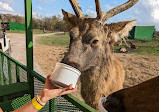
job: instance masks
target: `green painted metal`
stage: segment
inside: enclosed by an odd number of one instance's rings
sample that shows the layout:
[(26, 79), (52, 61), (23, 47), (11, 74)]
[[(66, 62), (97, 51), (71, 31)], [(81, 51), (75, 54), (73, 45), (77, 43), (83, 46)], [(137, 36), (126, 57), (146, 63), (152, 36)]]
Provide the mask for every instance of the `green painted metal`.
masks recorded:
[(136, 26), (135, 31), (135, 39), (153, 39), (154, 32), (155, 26)]
[(127, 38), (131, 39), (134, 39), (135, 35), (135, 30), (136, 26), (135, 25), (129, 33), (131, 35)]
[[(11, 101), (7, 101), (9, 100), (1, 102), (0, 103), (1, 108), (4, 112), (14, 111), (12, 110), (14, 110), (12, 106), (13, 105), (9, 105), (13, 102)], [(5, 110), (6, 111), (4, 111), (4, 110)]]
[(7, 57), (8, 61), (8, 70), (9, 80), (9, 84), (12, 84), (11, 71), (11, 66), (10, 61)]
[[(75, 105), (76, 105), (76, 107), (80, 108), (82, 111), (87, 112), (97, 112), (97, 111), (83, 102), (74, 97), (74, 96), (70, 94), (68, 95), (61, 96), (63, 97), (70, 102)], [(33, 76), (44, 83), (46, 79), (42, 76), (36, 72), (32, 70), (31, 74), (32, 72), (32, 76)], [(54, 112), (55, 110), (54, 111), (55, 107), (52, 107), (51, 105), (54, 103), (54, 99), (51, 99), (53, 100), (49, 102), (52, 104), (49, 104), (51, 107), (49, 108), (50, 112)]]
[(0, 50), (1, 58), (2, 56), (2, 55), (6, 57), (11, 61), (14, 63), (15, 63), (20, 67), (25, 70), (27, 70), (27, 67), (16, 60), (2, 51), (3, 50)]
[(25, 31), (25, 25), (23, 24), (10, 22), (1, 22), (1, 24), (5, 24), (3, 25), (7, 26), (7, 30), (18, 30)]
[(55, 112), (55, 99), (51, 99), (50, 101), (49, 99), (49, 112)]
[(130, 36), (127, 38), (132, 39), (153, 39), (154, 36), (155, 26), (134, 26), (132, 30), (130, 32)]
[(25, 31), (25, 25), (24, 24), (16, 23), (9, 22), (10, 28), (10, 30), (20, 30)]
[(28, 46), (28, 48), (32, 48), (33, 46), (33, 42), (30, 42)]
[(2, 70), (1, 75), (1, 79), (2, 83), (1, 81), (2, 85), (4, 85), (4, 81), (3, 76), (4, 78), (3, 71), (3, 57), (4, 57), (1, 53), (1, 72)]
[(4, 61), (4, 55), (1, 55), (2, 67), (2, 79), (3, 85), (6, 85), (7, 84), (7, 80), (4, 73), (3, 69)]
[[(0, 86), (2, 86), (3, 85), (2, 78), (3, 80), (2, 75), (2, 60), (0, 59), (0, 63), (1, 61), (0, 66)], [(0, 56), (1, 58), (2, 54), (0, 54)]]
[(2, 102), (0, 102), (0, 107), (1, 105), (2, 110), (4, 110), (4, 112), (9, 112), (19, 108), (30, 101), (31, 100), (31, 96), (29, 95), (22, 95), (24, 96), (20, 97), (6, 101)]
[[(71, 95), (64, 95), (66, 96), (61, 96), (63, 97), (68, 101), (72, 103), (74, 105), (81, 110), (85, 112), (96, 112), (96, 110), (92, 108), (83, 102), (82, 102), (73, 96)], [(45, 83), (45, 81), (46, 79), (42, 76), (33, 70), (31, 70), (31, 74), (33, 78), (34, 77), (43, 83)], [(54, 112), (56, 111), (55, 108), (55, 99), (53, 99), (49, 101), (49, 110), (50, 112)], [(25, 68), (25, 66), (24, 66), (20, 63), (18, 62), (17, 64), (16, 61), (13, 62), (15, 62), (15, 66), (16, 65), (20, 65)], [(6, 59), (11, 60), (11, 59), (13, 60), (10, 56), (6, 55), (9, 57)], [(3, 99), (6, 99), (5, 101), (8, 102), (6, 101), (7, 99), (8, 98), (4, 96)], [(29, 88), (31, 87), (27, 85), (28, 86), (24, 86), (27, 87), (26, 92), (28, 88)], [(15, 100), (18, 102), (21, 100)], [(17, 107), (15, 102), (15, 105), (18, 109), (18, 105)], [(20, 90), (12, 89), (18, 91)], [(17, 93), (16, 95), (21, 95)], [(4, 55), (1, 53), (0, 51), (1, 55)], [(9, 93), (8, 91), (7, 94)], [(18, 67), (20, 66), (16, 66)], [(1, 106), (1, 102), (0, 104)], [(11, 107), (12, 109), (12, 106)]]
[(40, 81), (44, 83), (45, 83), (46, 79), (47, 78), (45, 78), (33, 70), (31, 70), (31, 74), (34, 78), (35, 77)]
[(0, 96), (5, 96), (15, 94), (21, 92), (25, 91), (24, 92), (30, 91), (29, 90), (29, 84), (26, 82), (20, 82), (16, 83), (8, 85), (0, 86), (0, 91), (1, 89)]
[(88, 105), (78, 99), (73, 96), (74, 95), (68, 94), (70, 95), (64, 95), (63, 97), (73, 104), (77, 106), (76, 107), (80, 108), (83, 112), (96, 112), (98, 111), (94, 109)]
[(17, 82), (20, 82), (20, 75), (19, 70), (19, 66), (16, 65), (16, 76)]
[[(87, 112), (97, 112), (97, 111), (83, 102), (73, 96), (73, 95), (70, 94), (68, 95), (61, 96), (63, 97), (70, 102), (75, 105), (76, 105), (76, 107), (80, 108), (82, 111)], [(44, 84), (46, 79), (42, 76), (36, 72), (32, 70), (31, 73), (32, 77), (33, 76), (42, 82), (43, 82)], [(55, 107), (49, 107), (53, 109), (52, 110), (51, 112), (54, 112), (55, 110), (54, 111)], [(53, 101), (51, 102), (53, 105), (54, 101), (54, 99), (52, 99)]]
[(24, 0), (25, 4), (25, 21), (26, 37), (26, 50), (27, 66), (27, 77), (29, 78), (27, 78), (30, 85), (30, 92), (32, 99), (34, 96), (34, 80), (32, 75), (31, 74), (31, 70), (33, 70), (33, 46), (34, 45), (30, 46), (30, 43), (33, 43), (33, 38), (32, 40), (33, 35), (32, 30), (32, 0)]

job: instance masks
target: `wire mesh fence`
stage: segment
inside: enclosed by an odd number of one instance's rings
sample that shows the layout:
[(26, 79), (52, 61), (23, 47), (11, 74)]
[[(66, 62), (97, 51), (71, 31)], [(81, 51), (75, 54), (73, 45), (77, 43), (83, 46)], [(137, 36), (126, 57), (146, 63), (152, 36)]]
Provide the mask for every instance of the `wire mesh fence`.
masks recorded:
[[(12, 85), (20, 82), (21, 83), (28, 83), (27, 71), (27, 67), (23, 65), (17, 61), (12, 58), (1, 51), (0, 52), (0, 87), (3, 87), (7, 85)], [(82, 103), (77, 99), (73, 97), (70, 97), (66, 95), (67, 96), (60, 96), (53, 99), (46, 103), (46, 105), (38, 112), (84, 112), (82, 111), (86, 112), (95, 111), (93, 112), (97, 111), (83, 103)], [(22, 94), (16, 95), (12, 95), (8, 96), (7, 101), (8, 103), (9, 101), (10, 105), (5, 105), (6, 96), (0, 96), (0, 107), (5, 110), (8, 111), (10, 110), (11, 111), (16, 109), (22, 106), (28, 102), (32, 99), (30, 94), (30, 90), (28, 90), (28, 91)], [(31, 74), (33, 77), (34, 83), (30, 86), (34, 86), (34, 96), (36, 96), (42, 89), (44, 85), (45, 80), (46, 79), (34, 71), (32, 71)], [(16, 88), (18, 89), (18, 85)], [(12, 97), (15, 96), (17, 97)], [(4, 99), (5, 97), (5, 101)], [(4, 105), (4, 109), (3, 107)]]

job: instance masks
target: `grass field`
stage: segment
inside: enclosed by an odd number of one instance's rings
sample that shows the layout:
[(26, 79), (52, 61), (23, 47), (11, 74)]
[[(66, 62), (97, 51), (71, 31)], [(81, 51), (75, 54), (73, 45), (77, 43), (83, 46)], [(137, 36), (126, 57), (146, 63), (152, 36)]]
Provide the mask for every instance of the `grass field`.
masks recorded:
[(137, 42), (139, 41), (135, 42), (139, 47), (139, 49), (134, 52), (135, 54), (148, 55), (152, 55), (159, 56), (159, 39), (157, 40), (158, 39), (154, 40), (147, 40), (142, 42), (144, 43), (140, 42)]
[(17, 30), (19, 31), (15, 30), (13, 30), (9, 31), (11, 30), (6, 30), (6, 33), (26, 33), (23, 31)]
[[(144, 55), (159, 56), (159, 39), (154, 39), (156, 40), (130, 40), (140, 48), (132, 52), (128, 52), (128, 53), (135, 54)], [(62, 34), (61, 36), (61, 34), (49, 36), (44, 37), (40, 37), (37, 41), (39, 44), (43, 44), (53, 46), (60, 46), (64, 47), (68, 46), (69, 42), (69, 35), (68, 33), (64, 35)], [(121, 46), (115, 46), (114, 51), (118, 51)]]
[[(43, 30), (35, 29), (33, 29), (33, 34), (43, 34)], [(16, 31), (18, 30), (14, 30), (8, 31), (8, 29), (6, 33), (25, 33), (25, 31), (19, 31), (21, 30)], [(46, 33), (51, 33), (51, 31), (47, 31)]]
[(69, 44), (69, 34), (67, 33), (65, 34), (60, 34), (48, 36), (45, 36), (41, 37), (36, 40), (39, 44), (43, 44), (53, 46), (58, 46), (67, 47)]
[[(152, 40), (131, 40), (133, 43), (139, 47), (140, 48), (132, 52), (130, 52), (128, 53), (135, 54), (144, 55), (148, 55), (159, 56), (159, 39), (156, 39)], [(114, 51), (118, 51), (120, 47), (119, 46), (115, 46), (115, 47)]]

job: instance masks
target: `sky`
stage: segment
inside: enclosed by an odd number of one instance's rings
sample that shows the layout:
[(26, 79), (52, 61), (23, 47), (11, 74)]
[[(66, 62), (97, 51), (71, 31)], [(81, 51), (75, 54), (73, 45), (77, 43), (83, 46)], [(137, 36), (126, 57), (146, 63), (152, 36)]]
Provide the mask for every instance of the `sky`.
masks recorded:
[[(159, 0), (140, 0), (136, 5), (129, 9), (111, 18), (107, 21), (106, 22), (108, 23), (124, 21), (132, 20), (137, 19), (136, 25), (155, 25), (155, 27), (159, 32)], [(69, 2), (69, 0), (32, 0), (33, 7), (32, 5), (33, 11), (33, 17), (36, 18), (50, 17), (54, 15), (55, 15), (62, 18), (61, 8), (62, 9), (64, 9), (66, 11), (74, 14), (74, 12)], [(24, 0), (0, 0), (0, 13), (11, 14), (17, 15), (24, 16)], [(84, 14), (88, 14), (91, 17), (96, 17), (95, 1), (93, 0), (78, 0)], [(101, 3), (102, 11), (107, 11), (111, 9), (128, 1), (129, 0), (102, 0), (100, 1)]]

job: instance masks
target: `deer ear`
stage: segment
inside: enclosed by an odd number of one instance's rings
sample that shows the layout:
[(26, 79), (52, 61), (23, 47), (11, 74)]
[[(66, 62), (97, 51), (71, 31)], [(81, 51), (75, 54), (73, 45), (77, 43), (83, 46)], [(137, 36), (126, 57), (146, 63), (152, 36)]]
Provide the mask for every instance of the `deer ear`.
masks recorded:
[(62, 9), (63, 16), (63, 20), (64, 20), (66, 24), (68, 29), (70, 29), (76, 25), (77, 23), (78, 18), (74, 15), (70, 13), (65, 11)]
[(108, 36), (110, 40), (110, 41), (114, 41), (117, 42), (118, 40), (122, 40), (121, 39), (129, 36), (129, 31), (131, 31), (133, 27), (137, 20), (133, 20), (131, 21), (125, 21), (116, 23), (106, 24), (106, 25), (109, 29)]

